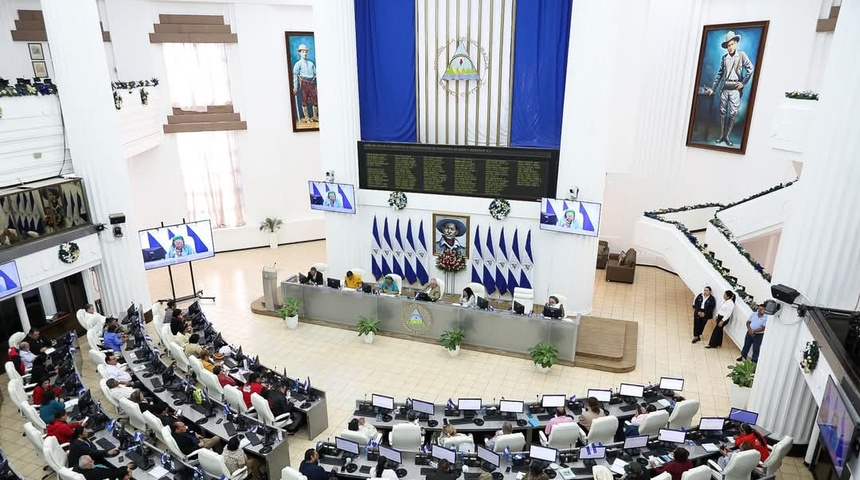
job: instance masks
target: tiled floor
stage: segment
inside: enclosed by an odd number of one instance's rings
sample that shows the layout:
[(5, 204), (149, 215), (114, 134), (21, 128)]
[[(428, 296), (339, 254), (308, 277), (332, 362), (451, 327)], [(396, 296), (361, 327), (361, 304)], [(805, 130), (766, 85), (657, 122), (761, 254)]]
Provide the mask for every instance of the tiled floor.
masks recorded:
[[(345, 429), (356, 400), (375, 392), (393, 395), (400, 401), (407, 396), (437, 402), (461, 396), (481, 396), (487, 400), (500, 397), (529, 399), (544, 392), (581, 393), (590, 387), (616, 387), (622, 381), (645, 383), (658, 380), (660, 376), (677, 376), (686, 378), (684, 396), (701, 400), (701, 415), (724, 415), (729, 409), (729, 383), (725, 369), (740, 352), (731, 342), (721, 350), (705, 350), (702, 344), (690, 345), (691, 325), (689, 310), (693, 295), (678, 277), (655, 268), (637, 268), (635, 285), (605, 282), (603, 270), (595, 270), (594, 315), (637, 321), (641, 326), (637, 369), (629, 373), (616, 374), (571, 367), (554, 366), (548, 374), (537, 373), (527, 360), (465, 350), (456, 358), (450, 358), (440, 346), (378, 336), (373, 345), (365, 345), (353, 331), (301, 323), (297, 330), (289, 330), (276, 318), (251, 314), (248, 304), (261, 294), (261, 266), (277, 263), (281, 278), (307, 268), (312, 263), (325, 258), (325, 242), (312, 242), (270, 249), (260, 249), (222, 254), (194, 264), (196, 287), (217, 298), (214, 302), (202, 301), (203, 309), (229, 342), (243, 345), (246, 352), (256, 353), (267, 366), (286, 367), (290, 376), (311, 377), (312, 383), (327, 393), (329, 429), (316, 440), (330, 438)], [(22, 435), (22, 421), (9, 400), (0, 409), (4, 429), (0, 429), (0, 447), (27, 478), (41, 478), (41, 463)], [(148, 271), (151, 298), (165, 298), (171, 294), (167, 270)], [(290, 439), (291, 462), (297, 466), (304, 450), (313, 444), (302, 430)], [(799, 459), (787, 459), (780, 474), (788, 480), (811, 477)], [(178, 297), (192, 292), (188, 270), (179, 267), (172, 270)], [(98, 391), (95, 369), (84, 360), (85, 384)], [(6, 396), (6, 376), (0, 383)]]

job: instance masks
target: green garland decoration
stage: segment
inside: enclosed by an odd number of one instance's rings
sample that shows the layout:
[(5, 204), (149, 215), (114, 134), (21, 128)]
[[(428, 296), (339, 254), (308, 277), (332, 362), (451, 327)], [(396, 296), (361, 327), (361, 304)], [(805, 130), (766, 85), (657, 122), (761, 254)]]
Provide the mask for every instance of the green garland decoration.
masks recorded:
[(716, 216), (709, 221), (726, 239), (749, 263), (766, 281), (771, 282), (772, 276), (768, 273), (764, 271), (764, 267), (751, 256), (751, 255), (744, 247), (734, 240), (732, 231)]
[(718, 211), (719, 212), (747, 202), (757, 198), (782, 189), (790, 186), (797, 182), (796, 180), (785, 183), (781, 183), (766, 190), (762, 191), (740, 200), (725, 205), (721, 207)]
[(149, 101), (149, 92), (143, 87), (154, 87), (158, 86), (160, 82), (157, 78), (152, 78), (147, 80), (129, 81), (118, 81), (111, 84), (113, 91), (115, 109), (120, 110), (122, 107), (123, 100), (118, 91), (126, 91), (130, 96), (135, 89), (140, 89), (139, 94), (142, 105), (148, 105)]
[(814, 340), (807, 343), (803, 351), (802, 358), (800, 365), (805, 374), (811, 374), (816, 368), (819, 360), (820, 352), (820, 348), (817, 342)]
[(815, 92), (806, 90), (808, 91), (797, 91), (785, 92), (785, 97), (792, 99), (811, 100), (815, 100), (815, 101), (819, 100), (819, 94)]
[(59, 245), (59, 249), (58, 256), (59, 260), (64, 263), (69, 264), (73, 263), (79, 259), (80, 255), (80, 247), (74, 242), (67, 242)]

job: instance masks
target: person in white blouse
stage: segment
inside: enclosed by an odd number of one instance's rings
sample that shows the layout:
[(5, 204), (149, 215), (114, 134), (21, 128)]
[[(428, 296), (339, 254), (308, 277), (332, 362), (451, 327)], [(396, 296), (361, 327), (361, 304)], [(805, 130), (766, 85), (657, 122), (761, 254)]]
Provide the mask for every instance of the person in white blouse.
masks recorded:
[(717, 348), (721, 347), (723, 339), (723, 333), (724, 327), (731, 319), (735, 304), (734, 302), (735, 294), (730, 290), (726, 290), (724, 293), (723, 300), (717, 312), (716, 320), (716, 324), (712, 333), (710, 339), (706, 348)]
[(473, 291), (470, 287), (465, 287), (461, 296), (460, 302), (463, 307), (471, 308), (475, 308), (477, 305), (477, 298)]

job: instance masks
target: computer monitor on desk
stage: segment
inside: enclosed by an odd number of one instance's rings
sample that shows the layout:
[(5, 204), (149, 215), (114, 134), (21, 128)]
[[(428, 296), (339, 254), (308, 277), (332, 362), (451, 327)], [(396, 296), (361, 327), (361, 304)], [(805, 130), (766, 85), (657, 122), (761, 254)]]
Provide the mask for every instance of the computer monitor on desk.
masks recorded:
[(625, 438), (623, 446), (623, 450), (626, 451), (636, 450), (638, 455), (638, 450), (646, 447), (649, 439), (649, 435), (641, 435), (637, 436), (632, 436)]
[(562, 311), (560, 308), (546, 305), (543, 310), (542, 315), (547, 318), (557, 319), (562, 317)]
[(493, 469), (499, 468), (500, 464), (500, 455), (496, 453), (491, 450), (479, 445), (476, 446), (477, 454), (478, 458), (484, 462), (485, 462), (493, 467)]
[(357, 442), (352, 441), (336, 436), (335, 439), (335, 445), (337, 449), (346, 454), (354, 456), (359, 456), (360, 447)]
[(746, 423), (750, 425), (756, 425), (758, 417), (758, 413), (744, 410), (732, 407), (728, 419), (740, 423)]
[(686, 431), (667, 429), (659, 429), (658, 440), (662, 442), (672, 443), (679, 444), (683, 444), (686, 439)]
[(331, 278), (327, 278), (327, 283), (328, 287), (335, 289), (340, 289), (341, 285), (341, 283), (339, 279)]
[(373, 393), (371, 397), (372, 397), (372, 405), (377, 408), (383, 411), (389, 412), (394, 409), (394, 398), (392, 397), (377, 394)]
[(501, 399), (499, 406), (499, 412), (507, 414), (519, 414), (523, 413), (524, 409), (524, 402), (517, 400), (509, 400)]
[(519, 315), (524, 315), (525, 313), (525, 306), (520, 303), (515, 301), (513, 304), (513, 312)]
[(682, 391), (684, 386), (684, 378), (661, 377), (659, 387), (662, 390), (678, 391)]
[(716, 432), (721, 432), (724, 428), (725, 418), (721, 417), (701, 417), (699, 424), (699, 431), (700, 431), (707, 435), (709, 434), (712, 435)]
[(621, 397), (638, 398), (644, 398), (644, 385), (631, 384), (625, 383), (620, 384), (619, 394)]
[(541, 406), (545, 408), (551, 408), (564, 407), (566, 403), (566, 396), (563, 394), (546, 394), (542, 396), (541, 402)]
[(579, 459), (584, 462), (588, 466), (594, 466), (596, 460), (605, 458), (606, 454), (606, 447), (593, 444), (589, 444), (579, 449)]
[(529, 451), (529, 456), (532, 460), (536, 459), (545, 461), (551, 463), (557, 462), (558, 458), (558, 450), (554, 448), (544, 447), (543, 446), (531, 445)]
[(611, 401), (612, 390), (607, 389), (587, 389), (587, 397), (592, 397), (596, 398), (600, 402), (607, 403)]
[(462, 412), (464, 416), (473, 416), (477, 411), (481, 410), (482, 406), (482, 398), (458, 398), (458, 410)]
[(424, 401), (423, 400), (413, 399), (412, 402), (412, 408), (417, 414), (429, 416), (435, 414), (435, 406), (433, 403)]
[(432, 446), (431, 455), (434, 459), (439, 460), (445, 459), (452, 465), (456, 463), (456, 450), (450, 449), (434, 444)]
[(303, 274), (299, 273), (298, 276), (298, 280), (300, 284), (309, 284), (309, 280), (307, 276)]
[(401, 452), (395, 449), (383, 445), (379, 445), (379, 454), (383, 457), (387, 458), (391, 462), (393, 462), (398, 465), (402, 463), (402, 456)]
[(487, 310), (489, 306), (489, 301), (485, 298), (478, 296), (477, 299), (477, 305), (478, 309)]

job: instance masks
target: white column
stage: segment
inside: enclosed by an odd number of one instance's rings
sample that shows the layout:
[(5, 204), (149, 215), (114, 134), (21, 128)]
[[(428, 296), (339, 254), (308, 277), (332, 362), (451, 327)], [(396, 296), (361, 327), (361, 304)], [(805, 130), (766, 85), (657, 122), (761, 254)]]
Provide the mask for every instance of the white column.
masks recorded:
[(20, 293), (16, 295), (15, 294), (14, 298), (18, 312), (21, 325), (23, 332), (28, 332), (31, 327), (31, 324), (27, 313), (26, 306), (23, 298), (23, 294)]
[[(85, 289), (87, 299), (87, 303), (94, 303), (96, 299), (96, 294), (94, 282), (95, 282), (95, 278), (93, 275), (93, 269), (86, 269), (81, 272), (83, 284)], [(79, 308), (83, 308), (83, 306), (76, 306)]]
[[(360, 131), (354, 1), (321, 1), (314, 3), (315, 38), (318, 63), (317, 67), (320, 111), (320, 122), (321, 178), (324, 171), (335, 170), (336, 182), (358, 185), (357, 142), (360, 138)], [(326, 213), (326, 243), (328, 275), (337, 278), (342, 277), (347, 269), (358, 265), (364, 254), (360, 243), (356, 241), (357, 233), (369, 231), (367, 226), (362, 227), (358, 215)], [(308, 259), (309, 266), (316, 259)]]
[[(860, 152), (860, 111), (850, 105), (860, 97), (860, 62), (855, 61), (856, 45), (860, 44), (860, 0), (844, 0), (832, 43), (819, 104), (810, 134), (809, 156), (817, 157), (805, 166), (788, 210), (792, 213), (786, 218), (774, 269), (773, 283), (789, 285), (807, 298), (798, 298), (797, 302), (855, 311), (860, 293), (860, 252), (856, 247), (860, 226), (856, 219), (856, 206), (860, 204), (860, 165), (855, 161)], [(803, 323), (794, 308), (784, 305), (779, 316), (769, 322), (763, 342), (758, 369), (750, 400), (751, 408), (760, 412), (760, 424), (779, 435), (791, 435), (802, 444), (810, 437), (815, 403), (796, 363), (794, 346)]]
[(40, 297), (44, 312), (46, 316), (53, 316), (57, 311), (52, 289), (51, 284), (41, 285), (43, 286), (38, 287)]
[(114, 238), (110, 228), (100, 233), (100, 245), (102, 249), (102, 264), (96, 269), (107, 315), (118, 315), (131, 302), (149, 304), (149, 296), (135, 223), (130, 216), (132, 212), (132, 199), (127, 167), (121, 143), (118, 119), (113, 103), (109, 71), (102, 39), (96, 1), (42, 0), (42, 6), (53, 63), (69, 146), (76, 173), (83, 178), (93, 221), (107, 224), (109, 213), (124, 213), (128, 218), (123, 226), (124, 237)]

